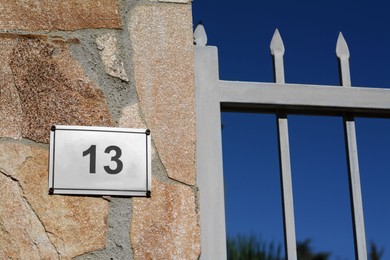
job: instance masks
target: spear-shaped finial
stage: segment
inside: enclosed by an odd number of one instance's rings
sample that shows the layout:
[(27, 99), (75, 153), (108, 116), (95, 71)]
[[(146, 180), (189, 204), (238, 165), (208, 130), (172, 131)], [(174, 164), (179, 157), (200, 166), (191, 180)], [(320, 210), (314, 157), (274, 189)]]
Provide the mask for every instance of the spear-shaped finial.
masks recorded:
[(285, 50), (283, 42), (280, 34), (278, 30), (279, 29), (276, 29), (272, 38), (270, 46), (271, 54), (274, 55), (277, 53), (284, 55)]
[(278, 83), (285, 83), (284, 68), (284, 64), (283, 57), (285, 50), (283, 42), (279, 32), (278, 29), (276, 29), (272, 38), (270, 45), (271, 54), (273, 55), (274, 59), (274, 68), (275, 82)]
[(343, 35), (340, 31), (338, 38), (336, 46), (336, 54), (338, 58), (340, 58), (344, 57), (349, 58), (350, 56), (350, 54), (348, 46), (344, 37), (343, 36)]
[(341, 74), (342, 87), (343, 86), (351, 86), (350, 69), (349, 62), (350, 54), (348, 46), (344, 37), (342, 33), (340, 31), (336, 45), (336, 54), (339, 59)]
[(194, 44), (198, 46), (206, 46), (207, 42), (207, 35), (203, 25), (201, 21), (200, 21), (197, 26), (194, 32)]

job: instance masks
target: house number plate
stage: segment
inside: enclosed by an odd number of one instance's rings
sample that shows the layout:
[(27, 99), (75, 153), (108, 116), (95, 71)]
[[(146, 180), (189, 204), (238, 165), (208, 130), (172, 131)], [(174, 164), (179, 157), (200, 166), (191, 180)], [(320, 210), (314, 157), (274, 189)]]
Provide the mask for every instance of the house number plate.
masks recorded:
[(150, 196), (151, 186), (151, 138), (150, 131), (146, 129), (115, 128), (101, 127), (67, 126), (57, 125), (51, 127), (50, 136), (49, 184), (49, 194), (99, 195), (140, 196)]

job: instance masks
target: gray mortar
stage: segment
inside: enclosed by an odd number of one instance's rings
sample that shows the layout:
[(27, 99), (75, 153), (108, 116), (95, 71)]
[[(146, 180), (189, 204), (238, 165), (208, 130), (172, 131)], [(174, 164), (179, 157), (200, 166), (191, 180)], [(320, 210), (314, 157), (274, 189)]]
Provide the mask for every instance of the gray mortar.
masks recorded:
[[(79, 61), (87, 75), (99, 85), (106, 98), (111, 113), (117, 126), (121, 115), (122, 111), (126, 106), (139, 103), (137, 94), (134, 83), (134, 79), (131, 42), (128, 32), (128, 18), (135, 1), (121, 1), (120, 9), (121, 13), (123, 30), (83, 30), (79, 35), (76, 31), (72, 37), (80, 39), (80, 44), (73, 45), (71, 51), (75, 58)], [(131, 198), (122, 198), (114, 197), (110, 202), (110, 206), (108, 216), (108, 229), (106, 237), (106, 249), (95, 251), (74, 258), (75, 260), (90, 259), (133, 259), (133, 253), (131, 247), (130, 234), (130, 230), (132, 202)], [(129, 82), (125, 82), (119, 79), (106, 74), (97, 46), (96, 41), (97, 36), (108, 33), (115, 35), (118, 40), (118, 48), (119, 58), (123, 61), (126, 72), (129, 78)], [(159, 170), (151, 170), (155, 173), (160, 172)], [(152, 162), (153, 168), (156, 163)]]
[[(132, 212), (132, 200), (128, 198), (115, 197), (111, 197), (110, 206), (108, 216), (108, 230), (106, 236), (106, 248), (102, 250), (99, 250), (75, 257), (73, 260), (111, 260), (109, 259), (118, 260), (133, 260), (133, 252), (131, 248), (130, 233), (130, 227)], [(152, 167), (153, 177), (162, 181), (170, 183), (177, 183), (177, 181), (168, 178), (166, 171), (159, 157), (155, 155), (152, 160)]]
[[(84, 30), (71, 33), (72, 37), (80, 40), (80, 44), (72, 45), (71, 51), (73, 55), (79, 62), (90, 79), (96, 82), (103, 92), (106, 98), (111, 113), (117, 125), (124, 107), (134, 104), (139, 102), (134, 82), (134, 71), (131, 39), (128, 32), (128, 21), (132, 10), (140, 1), (135, 0), (133, 1), (121, 1), (122, 30)], [(110, 203), (110, 207), (108, 217), (108, 229), (106, 239), (106, 249), (95, 251), (74, 258), (75, 260), (88, 259), (133, 259), (133, 253), (131, 249), (130, 233), (131, 213), (131, 199), (127, 198), (113, 198)], [(119, 57), (124, 63), (125, 69), (130, 81), (126, 82), (106, 74), (96, 42), (97, 36), (107, 34), (108, 32), (118, 38), (118, 47)], [(165, 182), (174, 183), (178, 183), (169, 178), (157, 152), (155, 152), (152, 161), (152, 167), (153, 177)], [(144, 118), (141, 109), (140, 112), (141, 118)], [(152, 148), (156, 151), (154, 144)]]
[(75, 260), (98, 259), (111, 260), (109, 259), (118, 260), (133, 259), (133, 253), (130, 246), (130, 227), (131, 215), (132, 201), (128, 198), (112, 197), (110, 203), (109, 211), (108, 216), (108, 230), (106, 236), (106, 247), (104, 250), (100, 250), (92, 252), (73, 258)]
[[(128, 198), (112, 197), (110, 202), (110, 206), (108, 216), (108, 229), (106, 237), (106, 247), (105, 249), (92, 252), (73, 258), (75, 260), (85, 260), (94, 259), (108, 260), (112, 259), (115, 260), (134, 259), (131, 247), (130, 234), (130, 227), (132, 212), (132, 200)], [(153, 177), (162, 181), (170, 183), (177, 183), (177, 181), (168, 178), (166, 171), (158, 155), (155, 155), (152, 160), (152, 167)]]
[[(77, 37), (80, 41), (80, 44), (73, 44), (71, 50), (74, 58), (77, 59), (90, 79), (96, 82), (96, 85), (100, 87), (106, 99), (109, 110), (117, 126), (121, 117), (122, 111), (126, 106), (138, 103), (138, 99), (134, 84), (130, 82), (125, 82), (118, 78), (108, 75), (106, 72), (99, 53), (96, 42), (96, 38), (100, 35), (106, 34), (108, 30), (103, 30), (98, 32), (94, 31), (85, 30)], [(124, 62), (126, 59), (123, 53), (120, 39), (119, 43), (119, 55)], [(118, 32), (112, 29), (109, 33), (121, 39)], [(132, 78), (128, 68), (128, 66), (125, 61), (125, 68), (128, 75)]]
[(49, 144), (36, 142), (36, 141), (26, 138), (17, 139), (6, 137), (0, 137), (0, 142), (9, 143), (14, 143), (23, 144), (29, 146), (33, 146), (43, 148), (48, 150), (49, 148)]
[[(140, 1), (138, 0), (121, 0), (120, 7), (122, 30), (108, 29), (87, 29), (72, 32), (68, 37), (80, 39), (80, 44), (73, 44), (71, 50), (74, 57), (79, 62), (90, 79), (96, 82), (96, 85), (101, 88), (106, 99), (111, 114), (117, 126), (123, 110), (127, 106), (139, 103), (139, 101), (134, 82), (134, 71), (131, 39), (128, 32), (128, 22), (131, 11)], [(97, 37), (108, 33), (115, 36), (118, 40), (118, 52), (119, 58), (124, 64), (125, 71), (129, 78), (129, 83), (118, 78), (108, 75), (105, 70), (96, 42)], [(64, 37), (64, 35), (56, 33), (54, 36), (60, 36)], [(143, 117), (141, 111), (139, 111), (142, 119)]]

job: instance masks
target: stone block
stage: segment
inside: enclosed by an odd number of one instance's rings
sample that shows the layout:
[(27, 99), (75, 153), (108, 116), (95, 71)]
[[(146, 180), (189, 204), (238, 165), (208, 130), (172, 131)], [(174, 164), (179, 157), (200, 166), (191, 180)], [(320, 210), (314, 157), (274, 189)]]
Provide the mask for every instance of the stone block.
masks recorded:
[(56, 250), (39, 219), (23, 196), (23, 192), (18, 184), (18, 182), (7, 176), (1, 173), (0, 174), (0, 198), (1, 202), (0, 207), (0, 259), (57, 259), (59, 258)]
[(119, 121), (119, 125), (120, 127), (129, 128), (146, 128), (146, 126), (141, 117), (140, 118), (139, 106), (137, 103), (123, 107), (121, 117)]
[(120, 78), (122, 80), (128, 82), (129, 79), (125, 70), (124, 65), (123, 58), (119, 56), (118, 43), (118, 39), (112, 33), (108, 33), (99, 36), (96, 40), (99, 52), (105, 68), (106, 73), (114, 77)]
[[(47, 173), (48, 161), (48, 150), (46, 146), (29, 145), (7, 140), (0, 139), (0, 151), (7, 151), (7, 153), (0, 153), (0, 185), (1, 189), (0, 198), (0, 242), (0, 259), (68, 259), (95, 250), (103, 249), (106, 244), (105, 240), (107, 227), (108, 202), (101, 198), (68, 196), (48, 195)], [(14, 160), (9, 159), (14, 156)]]
[(134, 257), (134, 259), (198, 259), (200, 254), (200, 237), (199, 216), (196, 211), (195, 204), (195, 198), (193, 190), (188, 186), (181, 184), (169, 184), (153, 179), (153, 184), (152, 198), (133, 198), (133, 212), (131, 228), (131, 240)]
[(24, 30), (28, 31), (47, 30), (73, 30), (91, 28), (120, 28), (121, 22), (119, 7), (119, 1), (115, 0), (71, 0), (61, 1), (41, 0), (43, 1), (27, 0), (22, 1), (16, 0), (0, 0), (0, 29), (7, 30)]
[(14, 81), (13, 75), (10, 67), (8, 63), (14, 47), (16, 46), (16, 42), (13, 37), (5, 34), (1, 35), (0, 33), (0, 60), (3, 61), (0, 66), (0, 137), (8, 137), (12, 138), (17, 139), (21, 138), (22, 134), (22, 111), (19, 97)]
[(128, 28), (133, 50), (134, 80), (144, 117), (148, 126), (152, 130), (154, 143), (170, 178), (192, 185), (195, 185), (195, 142), (196, 136), (195, 113), (195, 95), (193, 59), (193, 40), (191, 10), (191, 5), (175, 4), (164, 5), (148, 4), (136, 6), (131, 13)]
[[(73, 125), (113, 126), (113, 122), (102, 92), (88, 79), (79, 63), (71, 56), (68, 43), (59, 41), (55, 43), (34, 37), (14, 36), (16, 44), (8, 58), (4, 63), (11, 68), (14, 88), (10, 87), (14, 96), (18, 96), (19, 100), (2, 95), (2, 100), (7, 101), (2, 107), (12, 107), (18, 112), (17, 108), (21, 107), (22, 121), (22, 136), (38, 142), (49, 143), (49, 127), (54, 124)], [(10, 122), (16, 114), (8, 114), (6, 109), (1, 116)], [(19, 117), (15, 121), (20, 123)], [(17, 135), (17, 129), (13, 132)]]

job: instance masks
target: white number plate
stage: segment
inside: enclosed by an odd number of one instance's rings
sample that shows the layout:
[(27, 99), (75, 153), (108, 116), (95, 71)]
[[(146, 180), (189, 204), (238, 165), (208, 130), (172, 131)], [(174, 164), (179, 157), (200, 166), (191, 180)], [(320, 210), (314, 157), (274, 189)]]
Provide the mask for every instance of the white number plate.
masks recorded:
[(67, 126), (62, 126), (58, 125), (51, 128), (50, 139), (49, 182), (49, 194), (106, 195), (133, 196), (150, 196), (151, 186), (151, 138), (150, 131), (146, 129), (115, 128), (101, 127)]

